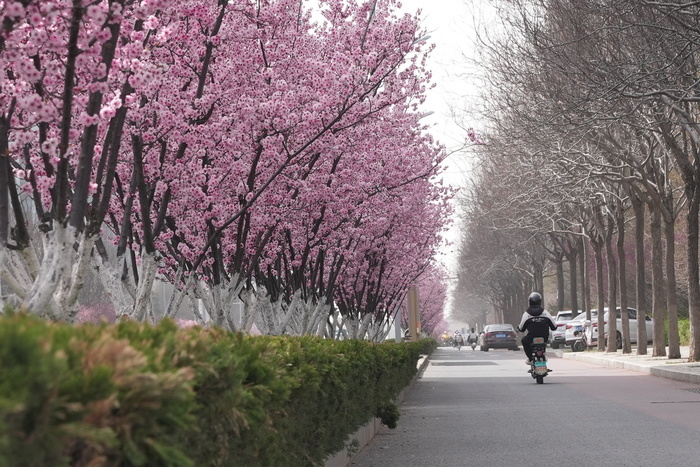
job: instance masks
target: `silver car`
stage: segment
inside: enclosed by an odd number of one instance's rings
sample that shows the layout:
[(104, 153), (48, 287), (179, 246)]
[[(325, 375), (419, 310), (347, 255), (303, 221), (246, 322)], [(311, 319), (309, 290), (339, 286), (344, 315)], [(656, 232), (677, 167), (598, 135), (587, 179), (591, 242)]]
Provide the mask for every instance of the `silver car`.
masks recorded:
[[(594, 318), (593, 314), (590, 322), (584, 322), (584, 330), (587, 342), (590, 347), (596, 346), (598, 339), (598, 331), (597, 312)], [(631, 344), (637, 344), (637, 328), (638, 322), (636, 309), (628, 307), (629, 327)], [(617, 329), (616, 336), (616, 348), (622, 349), (621, 322), (621, 307), (616, 307), (616, 325)], [(652, 343), (653, 337), (653, 322), (650, 316), (645, 316), (644, 322), (645, 322), (648, 343)], [(609, 310), (606, 306), (604, 310), (604, 336), (607, 341), (608, 331)]]

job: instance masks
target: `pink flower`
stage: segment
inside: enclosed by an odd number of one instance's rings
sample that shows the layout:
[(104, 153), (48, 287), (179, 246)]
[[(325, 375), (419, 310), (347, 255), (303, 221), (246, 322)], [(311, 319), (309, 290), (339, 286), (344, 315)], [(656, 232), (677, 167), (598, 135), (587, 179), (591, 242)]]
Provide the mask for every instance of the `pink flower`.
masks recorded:
[(198, 322), (197, 322), (193, 320), (188, 320), (177, 318), (173, 321), (178, 325), (179, 328), (183, 329), (195, 326), (198, 326)]
[(5, 7), (6, 15), (12, 18), (19, 18), (25, 16), (25, 10), (22, 4), (18, 2), (8, 2)]
[(158, 18), (152, 15), (144, 22), (144, 28), (148, 30), (152, 30), (158, 28), (159, 24), (159, 22)]
[(86, 15), (95, 23), (99, 25), (103, 24), (106, 18), (106, 14), (103, 9), (100, 5), (90, 5), (86, 10)]
[(112, 118), (116, 115), (116, 110), (110, 106), (109, 106), (102, 108), (100, 111), (100, 117), (104, 119), (108, 120)]

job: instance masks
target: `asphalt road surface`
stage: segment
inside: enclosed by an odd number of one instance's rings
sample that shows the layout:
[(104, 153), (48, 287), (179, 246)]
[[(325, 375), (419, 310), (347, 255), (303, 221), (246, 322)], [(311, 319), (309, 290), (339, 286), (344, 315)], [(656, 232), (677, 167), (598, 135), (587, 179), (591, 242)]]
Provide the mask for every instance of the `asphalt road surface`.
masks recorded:
[(401, 417), (395, 430), (383, 427), (373, 440), (350, 463), (355, 467), (460, 466), (700, 466), (700, 385), (664, 379), (619, 369), (606, 368), (572, 360), (550, 357), (549, 367), (553, 370), (539, 386), (528, 373), (524, 353), (504, 350), (473, 351), (468, 347), (457, 349), (441, 347), (431, 357), (429, 366), (410, 390), (400, 408)]

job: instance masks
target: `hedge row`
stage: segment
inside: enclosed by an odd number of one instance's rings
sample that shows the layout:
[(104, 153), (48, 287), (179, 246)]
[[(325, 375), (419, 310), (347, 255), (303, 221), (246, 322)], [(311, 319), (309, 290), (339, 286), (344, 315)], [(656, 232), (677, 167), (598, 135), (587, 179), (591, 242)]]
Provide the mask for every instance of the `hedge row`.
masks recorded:
[(434, 342), (371, 344), (360, 340), (334, 341), (311, 337), (251, 337), (215, 329), (189, 328), (180, 330), (171, 320), (152, 326), (128, 322), (113, 324), (73, 326), (46, 322), (23, 314), (9, 313), (0, 319), (0, 465), (46, 466), (123, 466), (264, 465), (289, 466), (321, 465), (327, 457), (341, 449), (351, 433), (376, 415), (392, 426), (399, 414), (392, 401), (414, 376), (420, 353), (434, 350)]

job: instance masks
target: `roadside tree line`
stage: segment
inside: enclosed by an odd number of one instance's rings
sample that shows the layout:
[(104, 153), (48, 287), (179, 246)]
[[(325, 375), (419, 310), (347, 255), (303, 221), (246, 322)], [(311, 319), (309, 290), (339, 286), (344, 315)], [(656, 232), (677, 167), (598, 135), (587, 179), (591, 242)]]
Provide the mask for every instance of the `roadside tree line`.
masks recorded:
[[(75, 321), (85, 277), (96, 276), (118, 315), (140, 321), (157, 318), (150, 298), (157, 278), (175, 286), (163, 315), (173, 317), (182, 306), (188, 306), (201, 323), (206, 319), (196, 301), (216, 325), (233, 330), (249, 330), (254, 321), (265, 334), (318, 334), (379, 339), (400, 308), (410, 285), (424, 281), (444, 297), (445, 275), (432, 260), (450, 215), (451, 190), (439, 182), (444, 149), (428, 135), (419, 119), (431, 76), (425, 65), (429, 50), (417, 16), (401, 13), (393, 0), (354, 2), (324, 0), (317, 6), (302, 0), (177, 0), (7, 0), (0, 14), (0, 265), (3, 302), (15, 301), (28, 311), (49, 319)], [(231, 317), (235, 299), (245, 304), (240, 324)], [(425, 311), (441, 315), (442, 303)]]
[[(698, 217), (700, 206), (700, 128), (699, 124), (700, 78), (698, 59), (700, 6), (690, 2), (627, 1), (507, 0), (492, 3), (499, 12), (499, 25), (481, 36), (486, 81), (482, 98), (485, 144), (476, 148), (478, 168), (463, 201), (464, 221), (458, 289), (485, 296), (507, 321), (515, 321), (526, 307), (526, 297), (531, 290), (542, 290), (545, 276), (556, 277), (558, 296), (548, 300), (550, 306), (590, 312), (590, 308), (622, 308), (623, 352), (630, 352), (627, 306), (635, 306), (641, 318), (650, 313), (654, 321), (653, 355), (669, 357), (680, 358), (678, 322), (679, 314), (688, 315), (690, 327), (690, 361), (700, 361), (700, 282), (698, 254)], [(645, 326), (638, 326), (637, 354), (647, 353)], [(614, 319), (607, 324), (612, 337), (617, 331)], [(608, 350), (615, 350), (615, 339), (609, 339)], [(603, 328), (603, 313), (598, 314), (599, 329)]]

